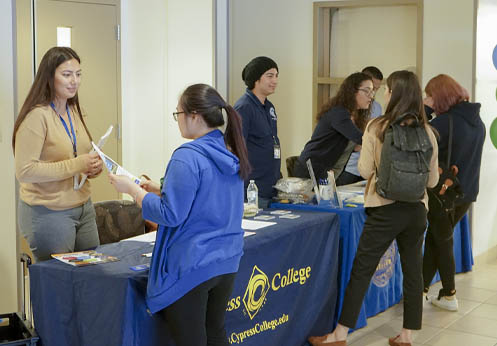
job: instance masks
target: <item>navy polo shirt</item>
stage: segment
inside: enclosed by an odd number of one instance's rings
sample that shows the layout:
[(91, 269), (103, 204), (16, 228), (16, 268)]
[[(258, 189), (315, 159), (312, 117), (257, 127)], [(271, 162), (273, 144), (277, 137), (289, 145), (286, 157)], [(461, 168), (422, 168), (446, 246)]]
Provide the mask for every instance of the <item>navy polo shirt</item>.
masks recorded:
[(252, 171), (249, 177), (245, 182), (245, 194), (249, 180), (254, 180), (258, 188), (259, 196), (265, 198), (270, 198), (276, 194), (273, 188), (280, 176), (280, 169), (281, 159), (274, 159), (274, 146), (280, 144), (277, 134), (277, 116), (274, 106), (270, 101), (266, 99), (264, 105), (248, 88), (243, 96), (236, 102), (234, 107), (240, 115), (242, 119), (243, 133), (247, 146), (250, 163), (252, 167)]

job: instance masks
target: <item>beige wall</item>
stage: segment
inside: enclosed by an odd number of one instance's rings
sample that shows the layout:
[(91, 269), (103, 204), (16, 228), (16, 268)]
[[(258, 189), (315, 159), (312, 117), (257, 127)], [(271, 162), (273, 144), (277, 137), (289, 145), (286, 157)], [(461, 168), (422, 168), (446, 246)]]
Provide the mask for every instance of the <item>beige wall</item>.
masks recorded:
[(234, 104), (245, 91), (245, 86), (241, 78), (241, 72), (243, 68), (252, 58), (262, 55), (268, 56), (275, 60), (279, 68), (279, 84), (274, 95), (269, 96), (270, 100), (275, 106), (278, 117), (278, 134), (281, 142), (282, 152), (282, 171), (286, 176), (286, 169), (284, 163), (286, 157), (299, 154), (311, 134), (312, 128), (312, 44), (313, 37), (312, 6), (312, 1), (260, 0), (233, 0), (231, 4), (230, 77), (230, 103)]
[[(379, 7), (363, 7), (341, 8), (333, 16), (331, 35), (331, 52), (330, 57), (331, 77), (346, 77), (352, 73), (360, 71), (367, 66), (376, 66), (381, 70), (385, 78), (394, 71), (403, 69), (416, 70), (417, 44), (417, 6), (383, 6)], [(382, 106), (384, 111), (384, 89), (380, 88), (375, 98)], [(378, 18), (390, 18), (387, 22)], [(382, 39), (386, 33), (388, 33), (388, 39)]]
[(11, 135), (14, 119), (14, 82), (13, 65), (14, 53), (12, 8), (11, 1), (0, 1), (0, 41), (2, 45), (0, 52), (0, 65), (2, 69), (0, 75), (0, 154), (2, 160), (2, 168), (0, 172), (1, 191), (0, 198), (0, 217), (2, 224), (0, 231), (0, 273), (2, 280), (0, 287), (0, 313), (17, 311), (17, 296), (16, 289), (17, 285), (16, 256), (17, 251), (15, 213), (15, 182), (13, 158), (11, 144)]
[[(415, 66), (416, 62), (417, 27), (417, 6), (383, 6), (381, 7), (359, 7), (339, 9), (333, 16), (331, 42), (331, 72), (333, 76), (345, 77), (350, 74), (362, 70), (365, 66), (372, 65), (378, 67), (386, 76), (393, 71)], [(381, 18), (389, 18), (389, 21), (379, 20)]]

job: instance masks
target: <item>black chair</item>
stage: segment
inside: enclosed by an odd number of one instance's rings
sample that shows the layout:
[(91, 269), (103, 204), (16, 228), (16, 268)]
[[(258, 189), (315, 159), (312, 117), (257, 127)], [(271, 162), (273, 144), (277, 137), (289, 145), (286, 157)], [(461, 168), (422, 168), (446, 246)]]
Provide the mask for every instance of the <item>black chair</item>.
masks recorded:
[(117, 242), (124, 239), (146, 233), (145, 232), (145, 221), (142, 217), (142, 212), (140, 207), (135, 202), (126, 200), (111, 200), (107, 201), (95, 202), (94, 206), (96, 214), (96, 221), (99, 234), (100, 242), (102, 244)]
[(287, 169), (288, 177), (294, 177), (294, 166), (298, 159), (298, 156), (291, 156), (286, 159), (286, 165)]

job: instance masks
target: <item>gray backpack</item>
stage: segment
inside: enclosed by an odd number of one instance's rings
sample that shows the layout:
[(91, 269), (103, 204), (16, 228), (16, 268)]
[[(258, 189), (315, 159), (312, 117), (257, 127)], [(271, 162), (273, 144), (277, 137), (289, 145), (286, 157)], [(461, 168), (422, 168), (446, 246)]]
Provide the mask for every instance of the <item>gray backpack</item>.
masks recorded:
[(380, 163), (377, 169), (376, 186), (376, 190), (379, 195), (390, 200), (409, 202), (413, 202), (420, 201), (424, 196), (427, 184), (429, 173), (429, 164), (433, 152), (433, 148), (426, 131), (425, 127), (420, 125), (415, 115), (411, 113), (406, 113), (388, 127), (385, 133), (384, 141), (381, 154)]

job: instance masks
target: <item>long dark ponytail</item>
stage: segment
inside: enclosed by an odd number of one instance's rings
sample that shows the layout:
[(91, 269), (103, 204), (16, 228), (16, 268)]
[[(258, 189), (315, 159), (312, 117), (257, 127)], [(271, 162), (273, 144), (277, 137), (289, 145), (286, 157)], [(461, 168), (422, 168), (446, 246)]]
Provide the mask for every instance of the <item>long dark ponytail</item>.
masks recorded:
[(225, 102), (219, 93), (211, 86), (204, 84), (195, 84), (188, 87), (183, 93), (179, 102), (186, 114), (195, 112), (202, 116), (207, 125), (211, 128), (221, 127), (226, 124), (223, 115), (223, 109), (226, 115), (227, 121), (224, 135), (226, 146), (232, 153), (238, 157), (240, 165), (239, 175), (243, 180), (247, 179), (251, 169), (248, 158), (248, 154), (242, 131), (242, 123), (239, 115), (232, 106)]

